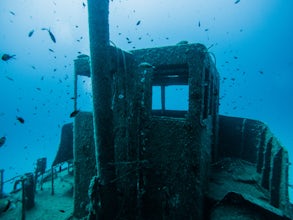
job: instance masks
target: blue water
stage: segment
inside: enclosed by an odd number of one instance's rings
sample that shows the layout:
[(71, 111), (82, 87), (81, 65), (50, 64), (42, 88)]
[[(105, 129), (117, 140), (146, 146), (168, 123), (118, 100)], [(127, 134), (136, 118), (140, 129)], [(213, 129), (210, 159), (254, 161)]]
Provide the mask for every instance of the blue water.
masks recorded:
[[(193, 43), (204, 43), (216, 57), (216, 65), (221, 77), (220, 92), (220, 114), (252, 118), (265, 122), (288, 150), (290, 158), (293, 158), (293, 101), (292, 97), (293, 93), (293, 22), (293, 2), (289, 0), (271, 0), (239, 1), (236, 5), (234, 0), (184, 0), (180, 1), (170, 0), (110, 0), (110, 29), (111, 41), (124, 50), (173, 45), (183, 40)], [(86, 2), (75, 0), (53, 1), (22, 0), (18, 1), (0, 0), (0, 56), (6, 53), (15, 57), (7, 61), (0, 60), (0, 137), (7, 136), (6, 144), (0, 148), (0, 168), (5, 169), (5, 179), (33, 170), (38, 157), (47, 157), (49, 166), (57, 152), (62, 124), (73, 122), (69, 116), (73, 109), (73, 60), (81, 53), (89, 54), (89, 46)], [(185, 109), (187, 101), (182, 101), (182, 106), (178, 106), (177, 97), (167, 101), (170, 108)], [(85, 81), (80, 84), (80, 94), (88, 93), (90, 98), (90, 82)], [(80, 103), (81, 110), (89, 110), (90, 102), (85, 99), (84, 103)], [(49, 29), (56, 39), (55, 43), (48, 31), (42, 28)], [(23, 125), (15, 118), (21, 116), (24, 120)], [(291, 168), (290, 183), (293, 181)], [(172, 93), (172, 88), (168, 93)]]

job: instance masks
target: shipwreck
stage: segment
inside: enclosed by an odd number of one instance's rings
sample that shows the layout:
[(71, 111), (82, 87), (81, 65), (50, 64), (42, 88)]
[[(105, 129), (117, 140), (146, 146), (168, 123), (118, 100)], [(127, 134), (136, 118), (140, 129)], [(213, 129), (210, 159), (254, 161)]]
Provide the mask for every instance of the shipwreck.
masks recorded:
[[(93, 112), (80, 111), (74, 118), (74, 122), (63, 127), (59, 150), (53, 166), (73, 158), (73, 189), (72, 218), (83, 219), (207, 219), (213, 220), (226, 219), (291, 219), (291, 209), (288, 193), (288, 153), (264, 123), (251, 119), (219, 115), (219, 77), (214, 58), (203, 44), (190, 44), (186, 42), (171, 46), (125, 51), (115, 46), (110, 46), (108, 18), (108, 1), (88, 1), (91, 56), (81, 55), (75, 61), (75, 87), (75, 110), (78, 110), (78, 77), (90, 77), (92, 82)], [(183, 109), (171, 109), (167, 102), (171, 98), (167, 88), (181, 86), (188, 92), (181, 98), (188, 101)], [(159, 104), (154, 109), (154, 98), (155, 94)]]

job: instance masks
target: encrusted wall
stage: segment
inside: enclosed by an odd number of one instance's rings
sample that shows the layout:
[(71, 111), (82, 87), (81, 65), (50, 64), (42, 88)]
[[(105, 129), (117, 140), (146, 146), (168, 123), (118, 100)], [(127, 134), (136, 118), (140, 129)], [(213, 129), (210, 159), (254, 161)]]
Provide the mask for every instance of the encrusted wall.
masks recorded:
[(259, 181), (259, 185), (265, 189), (263, 190), (268, 190), (270, 196), (269, 203), (273, 206), (280, 209), (289, 215), (288, 176), (288, 153), (265, 124), (259, 121), (243, 118), (220, 116), (219, 119), (219, 144), (220, 158), (231, 157), (242, 159), (253, 163), (257, 172), (260, 173), (261, 178)]
[(219, 118), (219, 127), (220, 125), (219, 134), (219, 154), (220, 158), (227, 157), (237, 157), (248, 161), (256, 164), (259, 154), (257, 149), (259, 145), (261, 140), (261, 136), (265, 128), (264, 124), (259, 121), (243, 118), (222, 116), (222, 114)]
[[(111, 60), (110, 73), (112, 77), (112, 96), (113, 126), (115, 161), (108, 164), (115, 167), (117, 177), (111, 181), (117, 186), (118, 210), (114, 210), (119, 218), (136, 219), (203, 219), (204, 199), (208, 184), (209, 168), (212, 156), (212, 146), (216, 147), (218, 106), (218, 75), (207, 49), (201, 44), (186, 44), (168, 47), (138, 50), (127, 53), (117, 48), (111, 48)], [(152, 116), (152, 86), (154, 74), (159, 74), (155, 67), (167, 65), (171, 67), (182, 64), (186, 66), (188, 72), (184, 81), (188, 86), (188, 109), (184, 117)], [(75, 215), (78, 217), (82, 216), (82, 205), (88, 201), (87, 192), (90, 179), (96, 174), (94, 163), (95, 164), (92, 119), (91, 113), (81, 113), (77, 115), (75, 122), (74, 153), (76, 168), (75, 183), (77, 187), (75, 191)], [(81, 181), (83, 177), (85, 181)]]
[[(142, 197), (143, 204), (142, 211), (146, 219), (203, 219), (204, 203), (204, 197), (207, 190), (208, 174), (212, 155), (212, 137), (217, 138), (218, 90), (218, 74), (210, 58), (209, 53), (203, 45), (197, 44), (188, 45), (184, 44), (171, 47), (155, 48), (132, 51), (136, 59), (137, 63), (148, 63), (153, 66), (152, 78), (146, 81), (145, 91), (151, 90), (152, 83), (152, 79), (157, 77), (154, 75), (161, 73), (155, 69), (160, 67), (186, 65), (188, 71), (187, 82), (189, 88), (188, 101), (188, 110), (185, 116), (180, 118), (164, 116), (154, 116), (151, 112), (146, 115), (144, 125), (142, 130), (146, 137), (146, 141), (142, 149), (142, 158), (148, 162), (143, 172), (144, 180), (144, 193)], [(151, 104), (152, 94), (144, 94), (148, 104), (145, 105), (145, 109), (152, 109)], [(165, 86), (169, 86), (168, 82), (162, 82)]]
[(74, 143), (73, 147), (74, 161), (74, 187), (74, 217), (81, 218), (87, 215), (87, 206), (89, 202), (88, 190), (92, 177), (96, 175), (95, 151), (93, 133), (93, 122), (92, 113), (86, 112), (79, 112), (75, 118), (74, 123)]
[(209, 164), (211, 140), (204, 138), (208, 136), (210, 131), (202, 131), (200, 127), (191, 129), (189, 122), (185, 119), (180, 119), (161, 117), (152, 117), (151, 122), (149, 126), (150, 130), (149, 135), (149, 144), (145, 150), (144, 157), (148, 159), (149, 165), (145, 171), (145, 176), (146, 180), (145, 187), (146, 192), (144, 196), (144, 213), (148, 213), (147, 219), (154, 219), (160, 217), (159, 219), (200, 219), (203, 213), (203, 197), (205, 193), (205, 183), (207, 183), (207, 162)]
[(113, 88), (112, 86), (113, 97), (112, 101), (113, 105), (114, 144), (115, 162), (111, 165), (116, 167), (116, 179), (114, 181), (117, 187), (118, 207), (117, 215), (120, 218), (134, 219), (138, 214), (139, 210), (138, 203), (138, 186), (141, 161), (139, 154), (140, 130), (141, 116), (140, 118), (142, 96), (143, 92), (140, 80), (140, 75), (136, 72), (137, 65), (134, 61), (132, 55), (118, 48), (112, 48), (111, 59), (111, 72), (113, 75)]

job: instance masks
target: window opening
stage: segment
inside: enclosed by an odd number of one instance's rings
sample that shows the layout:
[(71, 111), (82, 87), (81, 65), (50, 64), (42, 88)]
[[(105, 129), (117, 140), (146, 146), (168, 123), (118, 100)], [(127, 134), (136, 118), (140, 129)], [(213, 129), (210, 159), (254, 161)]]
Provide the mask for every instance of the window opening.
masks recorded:
[(165, 98), (166, 102), (166, 109), (169, 110), (178, 110), (187, 111), (188, 109), (188, 93), (189, 87), (186, 85), (176, 85), (172, 86), (167, 86), (165, 90), (166, 94)]
[(188, 95), (189, 91), (188, 86), (188, 64), (177, 64), (175, 65), (163, 65), (156, 67), (153, 78), (152, 83), (152, 111), (154, 115), (170, 116), (179, 117), (184, 117), (188, 109)]

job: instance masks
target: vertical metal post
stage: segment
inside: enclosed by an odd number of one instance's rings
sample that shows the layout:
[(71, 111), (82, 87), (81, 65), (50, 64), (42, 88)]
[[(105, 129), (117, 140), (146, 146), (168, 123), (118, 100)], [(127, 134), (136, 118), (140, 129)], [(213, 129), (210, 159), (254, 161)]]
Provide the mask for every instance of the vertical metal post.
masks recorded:
[(51, 189), (52, 187), (51, 191), (51, 195), (54, 195), (54, 176), (55, 170), (53, 166), (51, 168)]
[(99, 201), (101, 205), (101, 213), (99, 218), (104, 219), (115, 219), (117, 214), (115, 211), (117, 208), (116, 187), (114, 182), (115, 176), (115, 167), (109, 164), (114, 162), (114, 144), (113, 125), (112, 90), (113, 78), (110, 72), (109, 43), (109, 0), (88, 0), (88, 10), (89, 32), (90, 44), (91, 66), (92, 91), (93, 95), (93, 115), (94, 133), (96, 157), (97, 171), (101, 184), (101, 201)]
[(165, 104), (166, 106), (165, 102), (166, 98), (165, 91), (165, 85), (161, 85), (161, 100), (162, 110), (162, 114), (163, 114), (167, 113), (165, 112), (166, 110), (166, 108)]
[(0, 197), (1, 199), (3, 195), (4, 181), (4, 169), (0, 169)]
[(23, 177), (21, 177), (20, 181), (21, 179), (22, 193), (22, 218), (20, 219), (25, 220), (25, 216), (26, 202), (25, 187), (25, 178)]
[(77, 109), (77, 84), (78, 76), (76, 72), (74, 72), (74, 96), (73, 94), (74, 102), (74, 111), (78, 110)]

